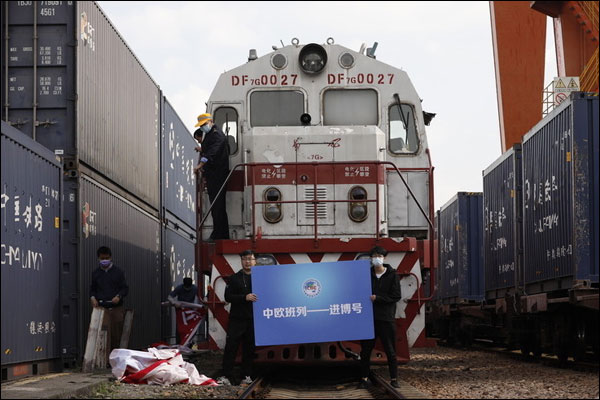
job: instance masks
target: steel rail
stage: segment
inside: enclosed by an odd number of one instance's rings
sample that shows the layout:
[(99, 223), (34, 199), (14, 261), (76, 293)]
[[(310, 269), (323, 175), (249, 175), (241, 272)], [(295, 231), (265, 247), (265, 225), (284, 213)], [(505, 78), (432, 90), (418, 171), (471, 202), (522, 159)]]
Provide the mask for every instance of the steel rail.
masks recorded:
[(256, 391), (262, 387), (263, 382), (264, 378), (263, 377), (259, 377), (252, 382), (241, 394), (238, 398), (241, 399), (255, 398)]
[(376, 386), (380, 386), (386, 393), (391, 395), (391, 398), (400, 399), (407, 399), (404, 395), (395, 388), (386, 380), (377, 373), (372, 372), (370, 377)]

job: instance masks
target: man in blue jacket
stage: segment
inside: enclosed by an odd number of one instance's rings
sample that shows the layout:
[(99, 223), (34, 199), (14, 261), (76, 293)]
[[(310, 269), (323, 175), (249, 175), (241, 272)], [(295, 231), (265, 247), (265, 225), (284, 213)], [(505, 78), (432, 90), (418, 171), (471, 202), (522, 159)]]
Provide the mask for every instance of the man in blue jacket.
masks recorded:
[(385, 351), (388, 361), (389, 372), (392, 386), (398, 388), (397, 375), (397, 363), (395, 350), (396, 336), (396, 323), (395, 318), (396, 304), (401, 298), (401, 289), (396, 271), (388, 264), (383, 263), (387, 253), (386, 249), (376, 245), (370, 252), (371, 262), (371, 281), (372, 291), (371, 300), (373, 304), (374, 330), (375, 339), (361, 341), (361, 381), (358, 387), (367, 388), (372, 384), (368, 379), (370, 371), (370, 358), (376, 339), (380, 339)]
[(215, 202), (217, 195), (229, 173), (229, 147), (227, 137), (213, 122), (211, 114), (206, 113), (198, 116), (198, 122), (195, 126), (200, 128), (194, 132), (194, 138), (201, 143), (200, 156), (200, 163), (193, 169), (197, 175), (201, 170), (205, 179), (210, 202), (214, 204), (212, 209), (213, 225), (213, 231), (210, 236), (210, 240), (229, 239), (229, 234), (228, 217), (226, 211), (226, 188), (223, 188), (221, 194)]

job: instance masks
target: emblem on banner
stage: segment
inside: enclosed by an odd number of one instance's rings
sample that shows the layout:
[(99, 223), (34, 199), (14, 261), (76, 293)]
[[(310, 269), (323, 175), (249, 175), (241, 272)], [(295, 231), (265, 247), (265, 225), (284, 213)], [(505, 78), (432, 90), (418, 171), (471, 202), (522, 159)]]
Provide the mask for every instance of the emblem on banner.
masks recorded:
[(321, 283), (317, 280), (313, 278), (312, 278), (305, 281), (302, 286), (304, 294), (307, 296), (312, 298), (318, 296), (321, 290)]

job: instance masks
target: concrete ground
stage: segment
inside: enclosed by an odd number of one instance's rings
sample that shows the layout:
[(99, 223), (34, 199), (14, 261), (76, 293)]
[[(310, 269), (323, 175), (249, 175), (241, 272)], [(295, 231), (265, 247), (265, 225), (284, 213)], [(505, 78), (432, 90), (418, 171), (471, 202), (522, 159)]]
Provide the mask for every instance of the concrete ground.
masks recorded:
[(1, 399), (42, 399), (65, 398), (81, 397), (86, 395), (99, 385), (114, 378), (109, 369), (104, 370), (100, 370), (94, 373), (69, 372), (49, 374), (21, 379), (1, 384)]

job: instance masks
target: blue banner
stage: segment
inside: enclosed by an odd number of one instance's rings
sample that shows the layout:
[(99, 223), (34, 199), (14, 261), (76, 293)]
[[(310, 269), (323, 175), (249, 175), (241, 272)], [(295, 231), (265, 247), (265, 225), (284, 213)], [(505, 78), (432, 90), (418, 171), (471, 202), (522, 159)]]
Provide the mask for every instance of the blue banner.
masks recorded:
[(261, 266), (253, 267), (251, 276), (253, 292), (259, 299), (253, 304), (255, 339), (257, 346), (369, 339), (374, 338), (373, 314), (372, 303), (370, 299), (371, 291), (370, 262), (365, 260), (339, 262)]

